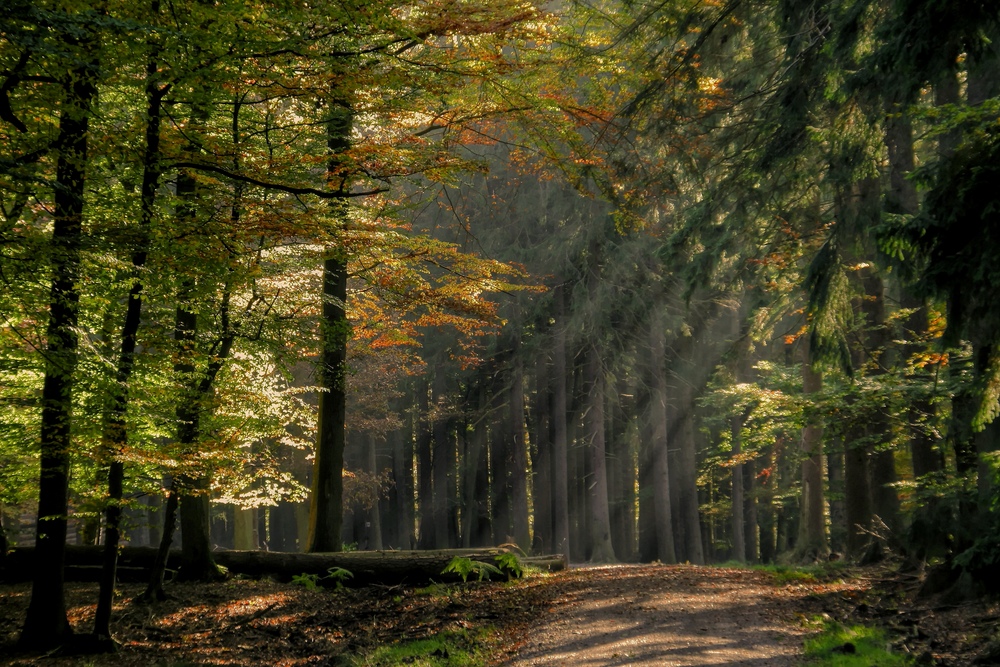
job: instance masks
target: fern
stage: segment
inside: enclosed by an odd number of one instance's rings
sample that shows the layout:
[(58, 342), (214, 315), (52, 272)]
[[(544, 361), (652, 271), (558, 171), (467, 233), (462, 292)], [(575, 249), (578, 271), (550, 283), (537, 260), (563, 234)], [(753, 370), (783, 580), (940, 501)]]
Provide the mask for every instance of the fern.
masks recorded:
[(442, 571), (442, 574), (453, 573), (458, 574), (461, 578), (463, 582), (467, 582), (470, 575), (476, 575), (480, 582), (488, 578), (490, 574), (502, 575), (503, 573), (501, 569), (488, 563), (473, 560), (467, 557), (461, 557), (455, 556)]
[(523, 576), (524, 570), (519, 556), (516, 553), (511, 552), (498, 555), (494, 559), (500, 571), (506, 574), (511, 578), (519, 578)]

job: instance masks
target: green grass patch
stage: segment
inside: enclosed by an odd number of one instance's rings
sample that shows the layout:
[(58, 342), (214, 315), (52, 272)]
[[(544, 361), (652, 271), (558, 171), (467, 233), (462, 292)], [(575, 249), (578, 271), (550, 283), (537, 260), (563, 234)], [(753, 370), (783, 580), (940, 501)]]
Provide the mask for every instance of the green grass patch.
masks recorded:
[(765, 564), (750, 565), (736, 561), (728, 561), (718, 565), (718, 567), (741, 569), (747, 569), (769, 573), (774, 577), (776, 583), (780, 584), (802, 582), (828, 581), (842, 575), (843, 571), (849, 568), (847, 564), (839, 561), (818, 563), (810, 565)]
[(442, 633), (432, 638), (398, 642), (385, 646), (381, 646), (369, 654), (353, 658), (348, 664), (352, 667), (394, 667), (400, 665), (407, 665), (417, 667), (485, 667), (488, 662), (490, 647), (496, 643), (495, 634), (492, 628), (482, 628), (474, 631), (459, 631)]
[(805, 654), (809, 665), (817, 667), (907, 667), (915, 663), (908, 655), (891, 652), (885, 633), (877, 628), (858, 625), (849, 627), (832, 621), (821, 621), (821, 634), (805, 641)]

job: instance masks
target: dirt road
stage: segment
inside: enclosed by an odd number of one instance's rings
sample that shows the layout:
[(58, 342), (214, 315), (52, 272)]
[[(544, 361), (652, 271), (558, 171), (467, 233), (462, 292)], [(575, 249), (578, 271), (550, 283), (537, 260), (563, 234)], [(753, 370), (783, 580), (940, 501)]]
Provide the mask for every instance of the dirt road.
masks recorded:
[(812, 593), (807, 586), (777, 585), (772, 574), (745, 570), (683, 566), (612, 566), (574, 570), (566, 575), (548, 613), (529, 629), (515, 656), (506, 663), (513, 667), (577, 667), (623, 665), (669, 667), (710, 665), (776, 667), (795, 664), (802, 651), (803, 638), (806, 632), (796, 615), (800, 600)]

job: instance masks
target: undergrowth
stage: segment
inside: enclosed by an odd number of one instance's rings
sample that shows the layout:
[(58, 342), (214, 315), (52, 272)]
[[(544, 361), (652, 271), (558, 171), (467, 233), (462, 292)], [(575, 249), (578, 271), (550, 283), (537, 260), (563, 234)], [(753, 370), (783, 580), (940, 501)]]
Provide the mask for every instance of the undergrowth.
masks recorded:
[(489, 648), (496, 643), (496, 632), (491, 626), (473, 631), (465, 630), (441, 633), (431, 638), (398, 642), (379, 647), (369, 654), (352, 658), (347, 664), (351, 667), (395, 667), (401, 665), (408, 665), (416, 667), (485, 667), (489, 657)]
[(848, 627), (832, 621), (816, 621), (821, 631), (819, 635), (805, 641), (805, 653), (809, 667), (907, 667), (914, 664), (913, 660), (907, 655), (891, 652), (886, 634), (878, 628), (858, 625)]
[(807, 565), (767, 564), (750, 565), (735, 561), (729, 561), (719, 565), (719, 567), (748, 569), (756, 571), (766, 572), (772, 575), (777, 583), (807, 582), (822, 580), (827, 580), (841, 576), (841, 572), (849, 566), (841, 561), (825, 562)]

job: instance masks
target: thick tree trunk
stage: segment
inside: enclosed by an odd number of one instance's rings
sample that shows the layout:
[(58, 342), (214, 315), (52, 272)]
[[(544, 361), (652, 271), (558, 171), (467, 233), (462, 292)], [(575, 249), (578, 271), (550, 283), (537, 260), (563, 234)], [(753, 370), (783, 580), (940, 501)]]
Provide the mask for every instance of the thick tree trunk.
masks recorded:
[(96, 97), (95, 64), (91, 60), (97, 49), (92, 35), (83, 39), (65, 34), (63, 40), (70, 51), (84, 54), (62, 80), (63, 100), (60, 113), (53, 216), (53, 231), (51, 241), (51, 281), (41, 408), (39, 502), (36, 535), (36, 557), (38, 565), (24, 625), (19, 638), (19, 646), (26, 649), (49, 649), (59, 645), (72, 634), (65, 607), (63, 565), (66, 539), (72, 436), (72, 415), (73, 393), (78, 356), (77, 328), (80, 298), (78, 284), (83, 236), (82, 227), (91, 107)]
[(323, 321), (320, 377), (324, 391), (319, 394), (319, 416), (317, 428), (317, 447), (314, 461), (310, 521), (309, 552), (333, 552), (341, 550), (341, 534), (343, 518), (343, 470), (346, 439), (346, 344), (349, 337), (349, 324), (346, 318), (346, 306), (348, 271), (346, 258), (334, 256), (324, 259), (323, 280)]
[[(343, 248), (328, 247), (323, 264), (322, 323), (319, 378), (324, 390), (319, 396), (316, 451), (314, 460), (309, 535), (309, 551), (338, 551), (342, 548), (341, 533), (343, 518), (343, 460), (346, 441), (346, 373), (347, 343), (351, 336), (350, 324), (346, 316), (348, 261)], [(350, 146), (350, 137), (353, 124), (353, 112), (343, 100), (331, 99), (327, 123), (328, 179), (331, 188), (343, 192), (348, 184), (337, 176), (342, 155)], [(347, 227), (347, 205), (345, 200), (337, 200), (331, 203), (339, 228)]]
[(258, 546), (254, 528), (255, 524), (255, 518), (253, 508), (234, 507), (234, 548), (238, 550), (256, 550)]
[[(325, 577), (331, 568), (344, 568), (354, 576), (342, 581), (345, 585), (423, 585), (432, 581), (459, 581), (460, 575), (442, 572), (457, 557), (494, 565), (496, 556), (512, 552), (501, 548), (418, 551), (367, 551), (324, 553), (298, 553), (255, 551), (218, 551), (218, 562), (234, 574), (256, 577), (269, 576), (287, 581), (304, 574)], [(92, 581), (99, 572), (101, 557), (100, 547), (70, 546), (67, 553), (67, 563), (74, 567), (67, 572), (77, 580)], [(124, 547), (120, 557), (123, 571), (139, 577), (149, 570), (162, 555), (159, 549), (139, 547)], [(34, 567), (34, 548), (17, 548), (11, 553), (2, 580), (12, 582), (22, 580)], [(521, 563), (556, 572), (566, 566), (560, 555), (522, 558)], [(174, 549), (163, 556), (165, 566), (173, 568), (180, 562), (180, 553)], [(327, 583), (336, 583), (332, 578)]]

